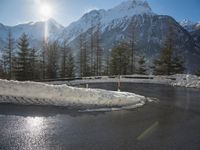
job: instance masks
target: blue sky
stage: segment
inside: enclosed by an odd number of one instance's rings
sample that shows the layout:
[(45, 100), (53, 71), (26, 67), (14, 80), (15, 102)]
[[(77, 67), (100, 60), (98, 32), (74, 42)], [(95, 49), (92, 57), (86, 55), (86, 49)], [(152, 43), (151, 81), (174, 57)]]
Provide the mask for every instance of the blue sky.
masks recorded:
[[(125, 0), (46, 0), (46, 3), (48, 3), (52, 6), (53, 12), (53, 18), (63, 25), (67, 25), (72, 22), (78, 19), (86, 12), (93, 9), (108, 9), (113, 7)], [(32, 21), (37, 21), (41, 20), (41, 16), (39, 12), (39, 4), (38, 2), (43, 0), (0, 0), (0, 22), (7, 25), (15, 25), (21, 23), (26, 23)], [(200, 0), (147, 0), (155, 13), (160, 14), (164, 14), (169, 15), (173, 17), (178, 21), (185, 19), (188, 19), (194, 22), (200, 21)]]

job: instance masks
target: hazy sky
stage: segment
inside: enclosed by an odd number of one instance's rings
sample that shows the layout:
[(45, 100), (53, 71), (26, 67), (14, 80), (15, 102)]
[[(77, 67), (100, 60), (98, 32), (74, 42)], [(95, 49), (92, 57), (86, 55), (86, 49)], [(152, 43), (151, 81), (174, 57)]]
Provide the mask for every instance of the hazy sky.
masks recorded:
[[(52, 8), (52, 17), (60, 23), (65, 26), (74, 21), (78, 19), (86, 12), (93, 9), (102, 9), (100, 8), (108, 9), (113, 7), (125, 0), (45, 0)], [(21, 23), (26, 23), (32, 21), (37, 21), (41, 20), (41, 15), (39, 12), (39, 6), (42, 0), (0, 0), (0, 22), (7, 25), (15, 25)], [(147, 0), (155, 13), (160, 14), (164, 14), (169, 15), (173, 17), (178, 21), (185, 19), (188, 19), (195, 22), (200, 20), (200, 0)]]

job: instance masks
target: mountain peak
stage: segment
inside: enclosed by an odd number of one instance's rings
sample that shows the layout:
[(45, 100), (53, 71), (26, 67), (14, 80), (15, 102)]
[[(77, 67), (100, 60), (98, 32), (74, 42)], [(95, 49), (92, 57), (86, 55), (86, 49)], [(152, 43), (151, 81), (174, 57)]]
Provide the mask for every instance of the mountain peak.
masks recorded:
[(200, 22), (195, 23), (187, 19), (184, 19), (184, 20), (180, 22), (180, 25), (187, 30), (187, 31), (192, 32), (196, 30), (199, 30), (200, 28)]
[(50, 18), (46, 21), (45, 22), (51, 25), (53, 25), (59, 29), (60, 28), (65, 28), (60, 24), (53, 18)]
[(190, 26), (195, 24), (191, 21), (187, 19), (183, 19), (180, 23), (181, 26), (185, 27), (186, 26)]
[(124, 1), (113, 9), (124, 10), (126, 11), (129, 10), (135, 11), (138, 10), (136, 11), (140, 10), (139, 12), (143, 13), (141, 12), (145, 11), (146, 12), (150, 12), (152, 11), (151, 8), (146, 0), (128, 0)]

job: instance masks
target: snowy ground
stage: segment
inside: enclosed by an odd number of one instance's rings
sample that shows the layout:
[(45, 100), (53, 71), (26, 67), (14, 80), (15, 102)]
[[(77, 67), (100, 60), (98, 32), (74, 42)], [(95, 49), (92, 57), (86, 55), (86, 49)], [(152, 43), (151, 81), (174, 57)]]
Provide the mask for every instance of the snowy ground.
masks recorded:
[[(125, 78), (121, 77), (120, 79), (120, 82), (124, 82), (139, 83), (145, 83), (160, 84), (169, 84), (171, 80), (167, 79), (163, 77), (156, 77), (153, 79), (139, 79), (129, 78)], [(64, 83), (74, 85), (79, 84), (94, 83), (101, 83), (114, 82), (118, 82), (119, 80), (118, 78), (105, 78), (105, 77), (101, 79), (86, 79), (88, 78), (81, 80), (76, 80), (68, 82), (68, 83), (66, 82)], [(54, 84), (59, 84), (59, 82), (50, 82)]]
[[(143, 96), (137, 95), (133, 93), (122, 92), (118, 92), (85, 88), (86, 89), (67, 86), (66, 84), (72, 85), (81, 84), (91, 83), (106, 82), (118, 82), (119, 79), (115, 78), (103, 77), (97, 79), (96, 77), (93, 78), (89, 77), (82, 80), (78, 80), (67, 82), (55, 82), (48, 84), (32, 82), (20, 82), (14, 81), (0, 80), (0, 103), (9, 103), (27, 105), (45, 105), (79, 107), (84, 108), (83, 106), (87, 106), (85, 108), (93, 108), (85, 111), (105, 111), (108, 107), (110, 111), (111, 110), (128, 109), (138, 107), (144, 105), (149, 99)], [(178, 86), (194, 88), (200, 88), (200, 78), (196, 76), (192, 75), (184, 75), (162, 76), (142, 76), (135, 75), (131, 76), (122, 76), (121, 82), (149, 83), (160, 84), (166, 84), (174, 86)], [(53, 84), (63, 84), (61, 85), (51, 85)], [(95, 108), (101, 108), (97, 110)]]
[(174, 75), (170, 77), (175, 78), (177, 79), (169, 84), (173, 85), (171, 86), (178, 86), (192, 88), (200, 88), (200, 77), (198, 77), (194, 75), (185, 75), (187, 74), (183, 75), (179, 74), (180, 75)]
[[(42, 105), (65, 106), (74, 106), (72, 107), (81, 106), (97, 106), (97, 108), (103, 108), (107, 107), (112, 109), (110, 110), (126, 109), (138, 107), (144, 105), (148, 99), (143, 96), (137, 95), (132, 93), (122, 92), (118, 92), (102, 90), (88, 89), (84, 89), (72, 87), (65, 85), (52, 85), (40, 83), (30, 82), (20, 82), (14, 81), (0, 80), (0, 103), (10, 103), (26, 105)], [(103, 111), (106, 109), (99, 109)]]
[[(139, 75), (135, 75), (121, 76), (120, 81), (121, 82), (141, 83), (162, 84), (165, 84), (174, 86), (178, 86), (190, 88), (200, 88), (200, 77), (195, 76), (195, 75), (177, 74), (178, 75), (164, 76), (156, 76), (150, 75), (152, 76)], [(75, 85), (77, 84), (96, 83), (117, 82), (120, 80), (117, 78), (110, 78), (105, 76), (100, 79), (95, 79), (95, 77), (88, 79), (90, 78), (86, 78), (82, 80), (76, 80), (68, 82), (65, 82), (65, 84)], [(61, 84), (58, 82), (50, 82), (53, 84)]]

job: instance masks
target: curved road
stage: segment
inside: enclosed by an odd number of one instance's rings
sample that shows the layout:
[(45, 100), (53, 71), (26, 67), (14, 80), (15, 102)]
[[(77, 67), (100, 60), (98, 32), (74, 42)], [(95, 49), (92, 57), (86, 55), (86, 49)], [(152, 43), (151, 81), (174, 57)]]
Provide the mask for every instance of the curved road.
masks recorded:
[[(200, 93), (199, 89), (195, 89), (177, 88), (164, 85), (142, 84), (126, 83), (122, 83), (121, 91), (135, 92), (135, 93), (159, 99), (159, 102), (146, 104), (144, 107), (127, 111), (122, 111), (99, 113), (80, 113), (64, 108), (48, 107), (30, 106), (0, 105), (0, 149), (7, 150), (52, 150), (69, 150), (133, 150), (200, 150)], [(94, 88), (99, 88), (112, 90), (116, 90), (118, 84), (114, 83), (99, 83), (97, 84), (89, 84), (89, 87)]]

